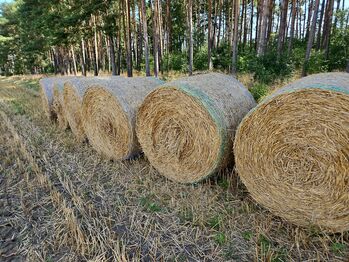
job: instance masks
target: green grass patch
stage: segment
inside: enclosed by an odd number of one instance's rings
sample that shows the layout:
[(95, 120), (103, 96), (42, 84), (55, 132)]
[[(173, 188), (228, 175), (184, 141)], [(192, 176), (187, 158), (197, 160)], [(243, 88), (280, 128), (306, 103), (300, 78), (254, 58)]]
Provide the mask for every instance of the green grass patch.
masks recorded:
[(219, 232), (215, 234), (214, 236), (214, 240), (219, 246), (220, 244), (220, 246), (225, 244), (226, 242), (226, 237), (224, 233), (223, 232)]
[(332, 243), (330, 247), (331, 250), (334, 254), (339, 256), (344, 254), (348, 249), (347, 245), (346, 245), (342, 243), (334, 242), (336, 243)]
[(20, 102), (16, 101), (11, 101), (10, 104), (13, 110), (16, 115), (23, 115), (25, 114), (25, 110), (23, 106)]
[(149, 212), (155, 213), (156, 212), (160, 212), (162, 210), (159, 204), (154, 201), (152, 195), (148, 195), (148, 196), (141, 197), (140, 202), (141, 205)]

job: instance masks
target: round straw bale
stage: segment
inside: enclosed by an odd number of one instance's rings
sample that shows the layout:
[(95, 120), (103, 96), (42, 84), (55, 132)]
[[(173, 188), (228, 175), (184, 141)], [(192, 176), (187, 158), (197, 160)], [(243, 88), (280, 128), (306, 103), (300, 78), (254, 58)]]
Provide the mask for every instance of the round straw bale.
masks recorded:
[(54, 82), (53, 95), (52, 109), (55, 114), (57, 119), (58, 127), (63, 130), (67, 129), (69, 126), (68, 122), (65, 115), (63, 101), (63, 94), (64, 82), (62, 81)]
[(137, 135), (143, 150), (150, 162), (161, 174), (174, 181), (185, 183), (194, 183), (203, 179), (225, 167), (232, 158), (232, 141), (236, 128), (244, 116), (255, 104), (253, 97), (243, 85), (231, 76), (217, 73), (212, 73), (183, 78), (166, 84), (156, 89), (147, 96), (139, 110), (137, 117)]
[(81, 109), (83, 96), (87, 89), (92, 85), (101, 83), (107, 80), (109, 78), (101, 77), (84, 77), (80, 78), (75, 78), (65, 82), (63, 92), (63, 101), (65, 116), (73, 133), (76, 137), (79, 142), (83, 142), (86, 138), (86, 136), (83, 127), (81, 113)]
[(39, 83), (41, 88), (40, 91), (41, 100), (42, 100), (43, 109), (46, 115), (50, 120), (54, 120), (56, 117), (52, 109), (53, 97), (53, 87), (55, 80), (59, 79), (55, 77), (51, 77), (53, 78), (46, 78), (40, 79)]
[(63, 83), (71, 78), (70, 76), (63, 76), (61, 77), (54, 77), (44, 78), (40, 79), (39, 83), (41, 88), (40, 90), (40, 94), (43, 106), (43, 109), (47, 117), (51, 120), (56, 120), (57, 116), (53, 108), (54, 92), (54, 88), (55, 84), (59, 84), (62, 85)]
[(82, 116), (84, 129), (90, 143), (100, 153), (111, 159), (120, 160), (127, 159), (136, 155), (141, 152), (139, 144), (136, 137), (135, 126), (136, 113), (144, 98), (148, 94), (156, 87), (164, 83), (156, 78), (142, 77), (125, 78), (119, 77), (100, 84), (92, 85), (85, 93), (82, 105)]
[(302, 226), (316, 225), (326, 231), (337, 232), (349, 230), (349, 73), (325, 73), (302, 78), (281, 89), (262, 102), (244, 118), (237, 131), (234, 146), (234, 152), (236, 165), (239, 175), (254, 199), (277, 215), (284, 218), (297, 225)]

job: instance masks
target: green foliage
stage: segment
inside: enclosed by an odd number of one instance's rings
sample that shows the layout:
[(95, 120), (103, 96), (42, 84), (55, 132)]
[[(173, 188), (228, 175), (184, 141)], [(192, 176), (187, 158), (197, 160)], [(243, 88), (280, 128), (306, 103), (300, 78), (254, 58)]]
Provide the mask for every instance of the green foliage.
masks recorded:
[(200, 71), (207, 70), (208, 68), (208, 56), (207, 45), (205, 45), (205, 46), (201, 48), (195, 53), (194, 54), (193, 65), (195, 69)]
[(187, 71), (187, 54), (178, 52), (179, 53), (174, 53), (170, 54), (168, 59), (169, 59), (170, 70), (185, 72)]
[(220, 232), (219, 232), (215, 234), (214, 237), (214, 241), (219, 245), (224, 245), (226, 242), (226, 237), (224, 233)]
[(220, 215), (218, 214), (210, 218), (207, 222), (208, 226), (213, 229), (219, 230), (220, 226), (221, 228), (222, 219)]
[(283, 55), (279, 59), (275, 51), (271, 51), (262, 56), (257, 56), (253, 59), (249, 60), (248, 68), (249, 72), (253, 72), (255, 80), (263, 83), (267, 84), (271, 83), (277, 79), (281, 80), (286, 78), (290, 76), (293, 71), (293, 66), (288, 62), (287, 56)]
[(11, 101), (10, 105), (11, 105), (16, 115), (23, 115), (25, 114), (25, 110), (22, 104), (18, 101), (13, 100), (15, 101)]
[[(214, 67), (215, 68), (222, 70), (228, 70), (231, 65), (231, 61), (230, 48), (227, 42), (223, 42), (218, 48), (213, 50), (212, 58)], [(206, 60), (206, 65), (207, 63), (207, 58)]]
[(337, 255), (343, 255), (348, 249), (347, 245), (346, 245), (342, 243), (336, 242), (331, 244), (330, 248), (333, 253)]
[(261, 253), (265, 255), (271, 248), (272, 244), (270, 241), (265, 235), (261, 234), (260, 233), (258, 240), (258, 242), (257, 242), (261, 250)]
[(264, 97), (268, 94), (269, 90), (268, 86), (265, 84), (261, 83), (257, 83), (253, 85), (253, 86), (250, 90), (251, 93), (256, 101), (258, 102)]
[(242, 232), (242, 237), (246, 240), (251, 240), (253, 236), (253, 232), (249, 231), (244, 231), (246, 232)]
[(143, 197), (140, 199), (140, 204), (148, 211), (153, 213), (161, 211), (161, 207), (153, 200), (153, 196), (152, 195), (148, 195)]

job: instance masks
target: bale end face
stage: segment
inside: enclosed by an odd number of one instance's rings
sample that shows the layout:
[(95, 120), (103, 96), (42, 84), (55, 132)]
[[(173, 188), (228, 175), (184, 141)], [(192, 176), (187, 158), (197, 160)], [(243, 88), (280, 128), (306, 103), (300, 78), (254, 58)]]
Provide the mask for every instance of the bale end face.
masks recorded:
[(75, 89), (73, 85), (69, 82), (66, 82), (64, 85), (63, 96), (63, 100), (65, 115), (71, 129), (74, 134), (75, 135), (79, 142), (83, 142), (86, 138), (85, 132), (84, 131), (82, 122), (81, 109), (82, 99)]
[(56, 118), (55, 112), (52, 109), (53, 89), (52, 91), (53, 85), (53, 80), (48, 78), (44, 78), (39, 81), (40, 87), (41, 87), (40, 91), (40, 95), (44, 112), (48, 119), (54, 121)]
[(69, 126), (68, 122), (65, 115), (63, 100), (63, 94), (55, 85), (53, 93), (53, 100), (52, 109), (56, 116), (57, 120), (58, 127), (63, 130), (66, 130)]
[(176, 87), (161, 87), (149, 94), (140, 108), (137, 117), (137, 135), (143, 150), (151, 163), (157, 168), (160, 173), (177, 182), (188, 183), (198, 182), (212, 173), (216, 171), (218, 165), (222, 163), (218, 160), (221, 156), (222, 144), (223, 140), (220, 129), (216, 121), (199, 100), (193, 96)]
[[(234, 145), (235, 161), (239, 175), (254, 199), (277, 215), (284, 218), (297, 225), (304, 226), (315, 225), (327, 231), (334, 232), (341, 232), (349, 230), (349, 93), (337, 92), (331, 87), (293, 89), (289, 87), (263, 102), (245, 118), (238, 129)], [(326, 78), (322, 81), (326, 82)]]
[(116, 97), (103, 87), (95, 85), (90, 87), (86, 92), (83, 99), (82, 109), (82, 113), (84, 129), (91, 145), (100, 153), (111, 159), (120, 160), (129, 158), (132, 152), (139, 151), (136, 147), (137, 143), (132, 125), (122, 106), (119, 102)]

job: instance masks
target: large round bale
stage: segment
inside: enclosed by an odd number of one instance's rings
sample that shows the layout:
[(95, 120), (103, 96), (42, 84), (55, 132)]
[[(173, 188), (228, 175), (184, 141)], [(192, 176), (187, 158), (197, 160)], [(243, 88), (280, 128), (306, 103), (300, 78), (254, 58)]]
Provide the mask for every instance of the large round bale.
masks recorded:
[(139, 144), (136, 137), (135, 127), (136, 117), (136, 112), (147, 94), (148, 94), (158, 86), (164, 82), (155, 78), (143, 77), (124, 78), (120, 77), (102, 83), (93, 85), (85, 92), (82, 105), (82, 112), (83, 126), (88, 139), (91, 144), (96, 150), (110, 159), (121, 160), (127, 159), (136, 155), (141, 152)]
[(73, 77), (67, 76), (63, 76), (59, 77), (54, 77), (44, 78), (40, 79), (39, 83), (41, 88), (40, 90), (40, 94), (43, 106), (44, 111), (47, 117), (51, 120), (56, 120), (57, 116), (55, 111), (53, 107), (54, 97), (54, 86), (58, 84), (59, 85), (63, 85), (65, 81), (66, 81), (72, 78)]
[(161, 174), (174, 181), (185, 183), (194, 183), (203, 179), (225, 167), (232, 158), (232, 141), (236, 128), (244, 116), (255, 104), (253, 97), (243, 85), (233, 77), (217, 73), (212, 73), (183, 78), (166, 84), (156, 89), (147, 96), (139, 110), (137, 117), (137, 135), (143, 150), (150, 162)]
[(314, 75), (300, 79), (281, 89), (262, 102), (244, 118), (237, 131), (234, 147), (236, 166), (240, 177), (254, 199), (277, 215), (301, 226), (315, 225), (327, 231), (338, 232), (349, 230), (349, 73), (326, 73)]
[(55, 115), (56, 115), (58, 126), (59, 128), (64, 130), (68, 128), (69, 126), (68, 121), (65, 115), (63, 100), (63, 93), (64, 85), (65, 81), (56, 81), (54, 84), (53, 90), (53, 94), (52, 109)]
[(85, 77), (81, 78), (75, 78), (69, 80), (64, 83), (63, 96), (63, 101), (65, 116), (73, 133), (76, 137), (79, 142), (85, 141), (86, 137), (83, 127), (81, 113), (82, 101), (84, 94), (88, 88), (92, 85), (98, 84), (108, 80), (108, 78), (102, 77)]

